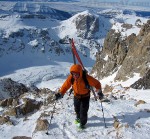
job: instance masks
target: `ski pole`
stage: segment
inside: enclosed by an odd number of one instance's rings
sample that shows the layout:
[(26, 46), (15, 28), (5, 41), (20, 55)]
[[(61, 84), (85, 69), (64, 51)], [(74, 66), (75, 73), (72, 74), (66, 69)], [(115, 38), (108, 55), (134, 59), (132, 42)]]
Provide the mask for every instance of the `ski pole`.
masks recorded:
[(97, 98), (94, 90), (92, 89), (94, 88), (90, 86), (90, 90), (91, 90), (94, 96), (95, 100), (96, 102), (97, 100)]
[(105, 128), (107, 128), (104, 115), (103, 106), (102, 105), (102, 101), (100, 99), (102, 111), (103, 115), (103, 117)]
[(70, 96), (73, 90), (73, 89), (72, 87), (69, 91), (69, 96)]
[[(53, 116), (53, 115), (55, 111), (56, 103), (58, 101), (55, 100), (52, 112), (50, 120), (49, 125), (50, 126)], [(48, 131), (48, 129), (46, 133), (48, 135), (49, 134)]]
[(111, 112), (107, 111), (109, 110), (105, 108), (104, 110), (108, 113), (107, 114), (115, 120), (118, 120), (117, 116), (116, 116), (112, 114), (109, 113)]
[[(102, 103), (102, 101), (100, 99), (102, 111), (103, 115), (103, 117), (105, 128), (107, 128), (105, 120), (103, 108)], [(96, 102), (97, 100), (97, 98), (95, 93), (92, 87), (90, 87), (90, 89), (93, 93), (95, 100)]]

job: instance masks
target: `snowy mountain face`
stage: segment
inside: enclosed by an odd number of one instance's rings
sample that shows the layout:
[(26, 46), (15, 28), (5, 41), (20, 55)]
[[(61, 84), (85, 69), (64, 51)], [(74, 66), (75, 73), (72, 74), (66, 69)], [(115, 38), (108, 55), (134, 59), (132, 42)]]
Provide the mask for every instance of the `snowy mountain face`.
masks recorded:
[[(51, 138), (62, 139), (82, 139), (80, 138), (89, 139), (115, 139), (135, 139), (149, 139), (150, 127), (150, 101), (149, 88), (150, 60), (149, 46), (150, 30), (149, 13), (145, 11), (135, 11), (123, 8), (118, 10), (114, 7), (108, 9), (103, 7), (89, 3), (83, 1), (82, 5), (72, 2), (64, 3), (60, 0), (51, 0), (51, 2), (46, 1), (10, 2), (0, 2), (0, 81), (0, 139), (47, 139)], [(85, 130), (79, 132), (76, 126), (73, 122), (76, 116), (74, 111), (73, 100), (73, 93), (69, 97), (68, 91), (60, 101), (54, 101), (54, 96), (69, 74), (69, 70), (73, 62), (70, 45), (67, 40), (72, 37), (75, 41), (75, 45), (84, 65), (89, 72), (92, 70), (92, 75), (99, 79), (102, 85), (102, 90), (105, 96), (101, 105), (100, 101), (96, 101), (91, 93), (90, 106), (88, 114), (88, 122)], [(105, 129), (104, 118), (105, 118), (107, 128)], [(122, 80), (119, 83), (118, 79)], [(102, 108), (104, 113), (104, 117), (103, 116)]]
[[(4, 11), (1, 15), (1, 32), (0, 53), (2, 64), (3, 65), (1, 74), (8, 73), (13, 69), (18, 69), (21, 67), (28, 67), (32, 65), (41, 65), (48, 64), (53, 60), (60, 59), (60, 60), (64, 59), (68, 59), (67, 57), (71, 55), (70, 45), (68, 44), (64, 44), (60, 43), (63, 39), (67, 38), (67, 43), (68, 43), (68, 38), (74, 38), (76, 45), (77, 49), (79, 50), (79, 54), (85, 59), (85, 64), (88, 66), (90, 60), (92, 65), (95, 59), (95, 55), (97, 51), (99, 51), (103, 44), (104, 38), (107, 32), (111, 26), (110, 22), (106, 24), (105, 17), (99, 20), (98, 16), (93, 14), (88, 11), (83, 12), (77, 14), (66, 20), (61, 20), (68, 17), (65, 12), (61, 12), (53, 9), (49, 7), (49, 5), (29, 3), (16, 3), (12, 8), (12, 5), (9, 11)], [(26, 61), (22, 63), (17, 60)], [(68, 62), (73, 62), (70, 58)], [(9, 57), (6, 57), (8, 53)], [(12, 63), (8, 65), (6, 63)], [(17, 66), (16, 63), (20, 63)], [(67, 15), (72, 15), (68, 13)], [(43, 63), (43, 58), (45, 59)]]
[[(121, 53), (117, 50), (118, 56), (116, 56), (116, 52), (114, 51), (113, 55), (108, 51), (104, 57), (104, 60), (108, 58), (108, 61), (110, 62), (104, 61), (108, 64), (102, 66), (102, 65), (99, 59), (95, 62), (101, 64), (98, 68), (101, 67), (104, 69), (101, 71), (97, 71), (93, 69), (97, 77), (105, 77), (113, 73), (119, 69), (126, 55), (126, 52), (128, 48), (128, 44), (123, 42), (133, 33), (137, 35), (143, 25), (147, 22), (148, 18), (147, 16), (137, 16), (136, 13), (138, 11), (121, 10), (109, 9), (101, 10), (96, 8), (96, 10), (88, 10), (72, 15), (72, 13), (65, 12), (51, 8), (52, 3), (46, 3), (22, 2), (24, 3), (19, 2), (8, 5), (7, 10), (2, 10), (1, 18), (0, 35), (0, 48), (1, 64), (2, 66), (0, 75), (8, 74), (15, 70), (22, 68), (26, 68), (32, 66), (37, 66), (48, 65), (56, 60), (68, 62), (73, 62), (72, 57), (70, 60), (71, 52), (70, 46), (68, 43), (68, 38), (74, 38), (75, 44), (80, 56), (83, 59), (85, 66), (89, 67), (93, 66), (95, 59), (96, 53), (101, 52), (102, 48), (110, 50), (113, 49), (113, 44), (118, 48), (118, 42), (126, 46), (122, 46)], [(127, 72), (121, 72), (122, 73), (121, 77), (119, 73), (117, 79), (125, 78)], [(145, 71), (141, 68), (141, 72), (137, 71), (137, 73), (143, 73), (141, 74), (143, 77)], [(115, 30), (115, 35), (113, 32), (109, 31), (110, 29)], [(0, 3), (5, 7), (7, 3)], [(131, 72), (130, 76), (132, 77), (134, 73)], [(103, 53), (99, 55), (103, 57)], [(110, 60), (109, 59), (113, 59), (113, 62)], [(137, 65), (134, 67), (138, 67), (138, 63)], [(149, 64), (146, 65), (149, 67)], [(115, 45), (117, 42), (117, 46)], [(6, 63), (10, 63), (9, 65)], [(147, 69), (144, 65), (145, 69)]]

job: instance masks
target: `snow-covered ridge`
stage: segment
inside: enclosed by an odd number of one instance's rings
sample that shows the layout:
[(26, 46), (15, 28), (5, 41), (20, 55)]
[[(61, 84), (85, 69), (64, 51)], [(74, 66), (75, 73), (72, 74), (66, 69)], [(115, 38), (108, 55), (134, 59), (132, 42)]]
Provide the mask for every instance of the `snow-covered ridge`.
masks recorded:
[[(55, 57), (54, 54), (48, 52), (58, 51), (62, 55), (67, 54), (66, 58), (64, 57), (63, 59), (68, 59), (68, 52), (70, 56), (69, 44), (59, 44), (59, 40), (67, 37), (74, 38), (76, 46), (81, 56), (85, 61), (85, 64), (92, 63), (89, 65), (92, 65), (95, 59), (95, 55), (99, 50), (100, 52), (104, 42), (104, 38), (105, 38), (112, 25), (115, 30), (121, 32), (123, 37), (128, 35), (131, 33), (139, 34), (138, 33), (140, 29), (139, 26), (135, 25), (135, 23), (142, 25), (147, 19), (143, 17), (138, 17), (135, 15), (124, 15), (121, 10), (112, 10), (107, 10), (101, 11), (101, 13), (108, 13), (115, 12), (116, 13), (114, 17), (108, 18), (100, 14), (100, 12), (94, 13), (88, 10), (78, 13), (68, 19), (63, 21), (55, 20), (50, 17), (45, 16), (45, 14), (40, 14), (46, 18), (42, 18), (34, 14), (22, 13), (18, 13), (6, 14), (2, 13), (0, 17), (0, 29), (1, 43), (0, 47), (1, 49), (0, 54), (1, 56), (5, 53), (11, 54), (12, 53), (16, 54), (10, 50), (15, 50), (20, 51), (23, 47), (28, 48), (22, 51), (26, 56), (27, 50), (29, 50), (35, 53), (31, 53), (37, 58), (39, 56), (40, 65), (43, 65), (41, 59), (47, 57), (44, 63), (46, 63), (50, 60), (60, 59), (62, 60), (62, 57)], [(78, 31), (76, 27), (75, 21), (78, 21), (80, 16), (87, 17), (85, 16), (92, 16), (99, 19), (99, 31), (96, 33), (94, 38), (90, 39), (85, 39), (78, 36)], [(123, 24), (133, 24), (131, 28), (127, 29), (122, 27)], [(7, 71), (6, 69), (12, 69), (7, 67), (7, 65), (2, 62), (3, 67), (5, 70), (1, 72)], [(34, 58), (30, 60), (34, 63), (39, 63), (37, 61), (34, 62)], [(37, 57), (35, 52), (37, 49), (37, 53), (41, 53)], [(6, 60), (10, 61), (18, 55), (14, 56), (10, 55), (12, 56), (11, 60)], [(29, 53), (27, 59), (29, 60), (31, 57)], [(20, 59), (22, 59), (20, 54), (18, 53)], [(46, 51), (45, 56), (42, 52)], [(54, 49), (56, 50), (52, 50), (52, 46)], [(25, 65), (31, 65), (26, 63)], [(26, 3), (24, 7), (26, 8)], [(138, 20), (140, 22), (135, 22)], [(89, 29), (93, 27), (91, 26)], [(16, 63), (16, 58), (15, 61)], [(9, 64), (12, 65), (14, 64)]]
[[(104, 16), (108, 18), (113, 18), (111, 19), (112, 27), (111, 29), (114, 29), (117, 33), (121, 33), (123, 39), (127, 37), (133, 33), (137, 35), (139, 32), (141, 28), (141, 26), (145, 24), (149, 18), (149, 17), (142, 15), (144, 16), (139, 16), (135, 13), (138, 11), (128, 10), (122, 10), (106, 9), (108, 10), (104, 10), (100, 12), (99, 13), (99, 14)], [(141, 12), (142, 14), (142, 11)]]

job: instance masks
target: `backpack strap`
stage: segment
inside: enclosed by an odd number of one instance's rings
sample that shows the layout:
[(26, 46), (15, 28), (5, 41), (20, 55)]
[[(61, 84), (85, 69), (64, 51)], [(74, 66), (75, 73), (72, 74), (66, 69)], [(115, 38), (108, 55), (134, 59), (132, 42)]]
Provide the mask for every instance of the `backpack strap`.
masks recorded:
[(82, 77), (85, 83), (85, 85), (87, 89), (90, 89), (90, 87), (89, 83), (87, 79), (87, 71), (85, 70), (83, 70)]
[(72, 76), (71, 81), (72, 86), (74, 83), (74, 78)]
[[(69, 97), (73, 91), (73, 87), (71, 87), (71, 89), (69, 91)], [(72, 86), (74, 82), (74, 78), (72, 76), (71, 81)]]

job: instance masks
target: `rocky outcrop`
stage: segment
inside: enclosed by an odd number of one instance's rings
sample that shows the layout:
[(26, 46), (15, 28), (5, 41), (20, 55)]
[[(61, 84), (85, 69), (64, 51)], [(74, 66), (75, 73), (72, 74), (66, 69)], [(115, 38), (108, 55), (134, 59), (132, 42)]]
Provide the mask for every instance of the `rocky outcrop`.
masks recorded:
[(21, 106), (19, 108), (21, 114), (25, 115), (29, 113), (34, 112), (34, 111), (39, 109), (42, 103), (35, 100), (34, 100), (27, 98), (25, 99), (24, 100), (24, 104)]
[[(49, 89), (45, 88), (43, 89), (39, 89), (32, 85), (32, 86), (27, 88), (24, 84), (21, 84), (14, 81), (9, 78), (10, 79), (7, 78), (0, 80), (0, 96), (2, 96), (0, 102), (0, 107), (4, 108), (3, 109), (1, 112), (1, 115), (6, 116), (4, 117), (11, 116), (20, 117), (21, 115), (24, 116), (32, 114), (38, 110), (44, 105), (44, 106), (54, 102), (54, 96), (53, 92)], [(2, 116), (1, 120), (3, 121), (7, 118), (3, 118)], [(44, 96), (45, 99), (42, 99), (41, 96)], [(30, 97), (31, 95), (32, 99)]]
[(117, 71), (118, 71), (116, 75), (115, 80), (127, 80), (129, 76), (129, 78), (134, 76), (134, 73), (139, 73), (142, 78), (146, 72), (150, 69), (150, 24), (150, 20), (148, 20), (147, 23), (142, 26), (140, 31), (138, 35), (132, 34), (126, 38), (122, 39), (121, 33), (118, 32), (118, 33), (114, 30), (110, 30), (104, 42), (104, 46), (102, 51), (96, 55), (96, 62), (93, 68), (92, 73), (95, 72), (98, 78), (100, 79), (107, 76), (111, 75)]
[(80, 37), (84, 39), (89, 39), (94, 37), (95, 33), (99, 31), (99, 18), (89, 13), (85, 14), (81, 14), (76, 17), (73, 22), (75, 22), (76, 28), (78, 33), (78, 37)]
[(120, 39), (121, 35), (120, 33), (115, 33), (115, 31), (111, 29), (107, 36), (104, 42), (104, 46), (102, 51), (97, 54), (96, 59), (96, 63), (93, 68), (93, 72), (95, 72), (96, 71), (98, 78), (102, 78), (110, 75), (116, 71), (122, 63), (124, 59), (126, 56), (128, 50), (127, 47), (127, 43), (124, 41), (123, 41)]
[(48, 130), (49, 124), (47, 120), (45, 119), (39, 119), (37, 120), (37, 124), (35, 130), (36, 131), (43, 131)]
[[(6, 79), (1, 79), (0, 82), (0, 87), (1, 85), (0, 92), (0, 100), (6, 99), (11, 98), (15, 98), (28, 91), (28, 88), (24, 85), (20, 83), (15, 82), (9, 78), (4, 78)], [(8, 101), (12, 101), (13, 100), (9, 99)], [(7, 102), (5, 103), (9, 103), (11, 102)]]
[(131, 86), (132, 88), (137, 89), (150, 89), (150, 69), (145, 75), (143, 78), (141, 78), (133, 84)]
[(11, 125), (14, 124), (10, 121), (10, 117), (8, 116), (0, 116), (0, 125), (7, 124)]
[(125, 59), (122, 64), (122, 66), (118, 72), (115, 79), (118, 80), (125, 80), (129, 78), (127, 77), (133, 77), (134, 75), (134, 73), (140, 73), (140, 76), (143, 77), (148, 70), (149, 69), (150, 59), (150, 20), (146, 23), (148, 24), (143, 25), (138, 36), (134, 37), (133, 37), (132, 41), (130, 38), (126, 41), (131, 42), (128, 46), (128, 52)]
[(19, 103), (17, 97), (16, 99), (12, 98), (7, 98), (9, 99), (4, 99), (0, 101), (0, 106), (2, 107), (6, 107), (13, 106), (14, 107), (18, 105)]

